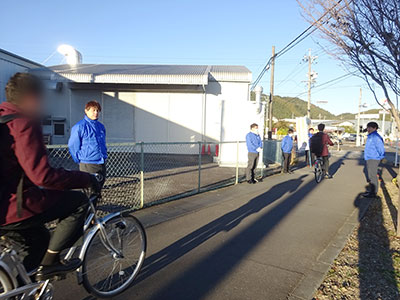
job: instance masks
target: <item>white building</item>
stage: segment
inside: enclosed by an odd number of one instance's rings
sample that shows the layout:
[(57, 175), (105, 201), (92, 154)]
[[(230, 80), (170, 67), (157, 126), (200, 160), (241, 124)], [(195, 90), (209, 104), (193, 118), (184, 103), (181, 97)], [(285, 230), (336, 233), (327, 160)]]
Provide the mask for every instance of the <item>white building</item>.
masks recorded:
[(26, 72), (33, 68), (43, 67), (41, 65), (19, 56), (4, 50), (0, 49), (0, 102), (5, 101), (5, 87), (10, 77), (14, 74), (18, 72)]
[[(250, 100), (251, 72), (243, 66), (175, 65), (128, 65), (94, 64), (61, 65), (48, 68), (0, 49), (0, 75), (1, 99), (3, 100), (4, 87), (10, 76), (17, 72), (29, 72), (43, 79), (47, 88), (46, 120), (43, 124), (43, 130), (51, 144), (67, 144), (71, 127), (84, 116), (84, 105), (92, 99), (100, 102), (103, 109), (100, 120), (106, 127), (108, 143), (131, 142), (210, 142), (243, 141), (249, 130), (249, 125), (255, 122), (260, 125), (260, 132), (263, 132), (263, 106)], [(223, 164), (231, 165), (237, 162), (237, 144), (220, 145), (220, 159)], [(240, 144), (239, 162), (244, 165), (247, 160), (247, 152), (245, 144)], [(196, 154), (199, 147), (192, 147), (191, 151)]]
[(44, 130), (52, 135), (52, 144), (63, 144), (67, 142), (71, 127), (83, 117), (85, 103), (91, 100), (99, 100), (103, 109), (100, 120), (106, 126), (108, 142), (172, 142), (211, 141), (215, 142), (243, 140), (251, 123), (256, 121), (257, 115), (253, 105), (249, 100), (249, 85), (251, 81), (251, 73), (246, 67), (240, 66), (167, 65), (97, 65), (82, 64), (74, 66), (63, 65), (46, 68), (33, 69), (30, 72), (44, 79), (48, 86), (54, 88), (49, 90), (48, 99), (48, 109), (49, 121)]

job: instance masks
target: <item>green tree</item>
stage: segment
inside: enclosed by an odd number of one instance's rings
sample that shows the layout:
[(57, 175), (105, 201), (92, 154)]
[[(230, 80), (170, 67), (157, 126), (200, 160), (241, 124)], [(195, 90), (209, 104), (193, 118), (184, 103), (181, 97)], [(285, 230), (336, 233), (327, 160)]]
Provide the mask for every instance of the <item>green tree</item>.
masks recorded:
[(279, 121), (274, 124), (273, 123), (273, 128), (277, 128), (277, 134), (280, 135), (285, 135), (287, 134), (290, 127), (290, 124), (287, 122), (283, 121)]
[(347, 133), (356, 133), (356, 129), (352, 126), (342, 126), (344, 127), (344, 131)]

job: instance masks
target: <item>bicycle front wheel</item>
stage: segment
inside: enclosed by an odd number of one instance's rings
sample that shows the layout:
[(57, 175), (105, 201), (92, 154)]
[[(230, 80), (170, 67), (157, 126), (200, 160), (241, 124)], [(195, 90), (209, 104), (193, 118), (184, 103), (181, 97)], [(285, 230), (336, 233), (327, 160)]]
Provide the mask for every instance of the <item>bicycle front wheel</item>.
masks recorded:
[(108, 239), (114, 248), (120, 251), (121, 255), (118, 255), (107, 246), (99, 229), (90, 241), (84, 256), (82, 267), (83, 284), (86, 290), (95, 296), (105, 298), (114, 296), (122, 292), (127, 289), (139, 273), (145, 257), (146, 247), (146, 237), (144, 229), (141, 223), (134, 217), (130, 215), (116, 215), (104, 224), (105, 231)]

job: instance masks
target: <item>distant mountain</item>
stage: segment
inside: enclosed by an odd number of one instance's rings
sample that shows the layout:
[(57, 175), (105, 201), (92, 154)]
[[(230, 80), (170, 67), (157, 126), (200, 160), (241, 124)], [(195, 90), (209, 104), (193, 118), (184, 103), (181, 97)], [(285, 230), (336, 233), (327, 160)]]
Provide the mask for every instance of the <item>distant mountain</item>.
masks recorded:
[[(354, 120), (357, 118), (357, 114), (348, 113), (345, 113), (338, 115), (337, 118), (343, 120)], [(378, 113), (382, 110), (380, 109), (372, 109), (362, 112), (362, 114), (380, 114)], [(389, 113), (387, 113), (385, 119), (386, 121), (390, 121), (391, 119), (391, 117)], [(381, 120), (383, 116), (381, 116), (380, 118)]]
[[(307, 115), (307, 102), (298, 98), (286, 97), (274, 96), (273, 113), (274, 116), (279, 119), (296, 117), (303, 116)], [(319, 107), (315, 105), (311, 104), (311, 109), (310, 113), (312, 119), (334, 119), (337, 117), (328, 111)]]
[(357, 114), (347, 113), (344, 113), (337, 115), (337, 118), (340, 120), (354, 120), (356, 115)]
[[(279, 119), (293, 118), (307, 115), (307, 102), (301, 99), (294, 97), (280, 97), (282, 96), (274, 96), (273, 109), (273, 116)], [(311, 106), (311, 118), (316, 119), (336, 119), (337, 117), (333, 114), (328, 111), (321, 108), (313, 104)], [(268, 95), (262, 94), (262, 100), (268, 99)], [(252, 91), (251, 100), (255, 100), (255, 95)]]
[[(307, 102), (303, 100), (296, 97), (283, 97), (275, 95), (274, 97), (273, 110), (273, 116), (278, 119), (282, 119), (293, 118), (307, 115)], [(341, 120), (355, 120), (357, 116), (357, 113), (344, 113), (337, 115), (335, 115), (324, 109), (323, 109), (313, 104), (311, 106), (311, 118), (314, 119)], [(378, 114), (381, 109), (371, 109), (362, 113), (366, 114)], [(268, 98), (268, 96), (262, 93), (262, 101), (266, 101)], [(255, 95), (253, 91), (251, 94), (251, 100), (255, 100)], [(388, 113), (386, 116), (386, 121), (391, 120), (391, 117)]]

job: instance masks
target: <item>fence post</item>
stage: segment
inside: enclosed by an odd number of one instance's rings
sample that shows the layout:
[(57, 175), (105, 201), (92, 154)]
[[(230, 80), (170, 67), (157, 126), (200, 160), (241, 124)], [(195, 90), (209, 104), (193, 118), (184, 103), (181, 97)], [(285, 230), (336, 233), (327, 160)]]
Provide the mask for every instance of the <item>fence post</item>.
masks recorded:
[(143, 208), (144, 204), (144, 142), (141, 142), (140, 145), (141, 152), (140, 157), (140, 208)]
[(260, 159), (262, 164), (261, 167), (260, 173), (261, 177), (261, 181), (264, 177), (264, 152), (265, 144), (263, 140), (262, 142), (262, 152), (259, 153), (259, 161)]
[(202, 156), (202, 143), (201, 141), (197, 142), (199, 143), (199, 149), (198, 166), (198, 193), (200, 193), (201, 187), (201, 172)]
[(237, 141), (236, 146), (237, 144), (236, 151), (237, 149), (236, 162), (236, 168), (235, 181), (235, 185), (238, 184), (239, 170), (239, 141)]

